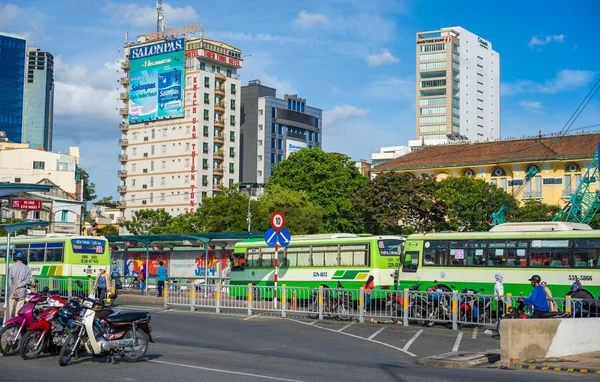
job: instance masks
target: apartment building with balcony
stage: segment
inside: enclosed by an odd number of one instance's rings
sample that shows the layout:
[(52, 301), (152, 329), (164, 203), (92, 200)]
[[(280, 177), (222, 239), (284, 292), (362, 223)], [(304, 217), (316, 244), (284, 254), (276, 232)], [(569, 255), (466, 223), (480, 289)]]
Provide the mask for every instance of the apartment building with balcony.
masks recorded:
[[(120, 220), (130, 219), (136, 210), (147, 208), (163, 208), (173, 216), (188, 212), (193, 213), (204, 197), (217, 195), (225, 187), (234, 185), (239, 180), (240, 110), (240, 81), (237, 71), (242, 67), (241, 50), (222, 42), (196, 37), (178, 45), (177, 40), (162, 40), (150, 43), (138, 43), (125, 45), (125, 59), (120, 65), (125, 74), (119, 81), (125, 88), (120, 95), (123, 105), (119, 110), (122, 120), (119, 129), (123, 135), (117, 144), (122, 148), (118, 160), (121, 165), (117, 175), (121, 181), (118, 188), (120, 199), (117, 205), (122, 212)], [(153, 75), (148, 73), (141, 75), (135, 72), (139, 57), (157, 51), (151, 46), (164, 43), (164, 49), (174, 54), (182, 50), (183, 71), (179, 72), (173, 67), (174, 76), (166, 77), (166, 70), (158, 71), (160, 80), (170, 81), (169, 87), (162, 89), (160, 83), (154, 85), (140, 82), (141, 77)], [(159, 101), (156, 117), (144, 117), (145, 109), (136, 103), (141, 91), (154, 92), (153, 86), (158, 87), (159, 99), (163, 96), (163, 91), (168, 92), (170, 104)], [(140, 58), (148, 63), (172, 61), (173, 66), (179, 62), (179, 57), (156, 56)], [(181, 92), (180, 104), (172, 97), (177, 95)]]
[(474, 142), (496, 140), (500, 138), (500, 55), (492, 49), (492, 43), (460, 27), (452, 27), (434, 31), (416, 33), (416, 140), (409, 141), (409, 147), (417, 148), (423, 144), (439, 144), (460, 141), (469, 141)]

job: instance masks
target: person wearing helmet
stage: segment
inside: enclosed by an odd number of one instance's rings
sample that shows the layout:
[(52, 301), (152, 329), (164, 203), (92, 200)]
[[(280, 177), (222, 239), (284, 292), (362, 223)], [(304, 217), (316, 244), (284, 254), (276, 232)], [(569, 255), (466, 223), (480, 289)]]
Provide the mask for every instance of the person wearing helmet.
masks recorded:
[(23, 251), (17, 251), (13, 253), (13, 261), (16, 263), (9, 267), (8, 280), (9, 284), (8, 313), (8, 318), (14, 317), (24, 304), (24, 300), (27, 292), (27, 285), (32, 283), (32, 276), (31, 269), (24, 263), (26, 257)]
[(529, 298), (522, 299), (522, 302), (526, 305), (533, 305), (534, 310), (530, 318), (539, 318), (544, 312), (548, 312), (550, 308), (547, 300), (546, 293), (544, 288), (541, 284), (541, 277), (538, 275), (534, 275), (528, 280), (531, 282), (531, 286), (534, 288)]

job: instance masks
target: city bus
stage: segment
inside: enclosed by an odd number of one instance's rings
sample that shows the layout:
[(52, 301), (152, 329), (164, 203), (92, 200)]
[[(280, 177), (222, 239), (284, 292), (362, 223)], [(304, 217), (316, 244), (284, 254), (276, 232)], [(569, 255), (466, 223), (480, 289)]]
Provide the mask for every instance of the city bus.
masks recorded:
[[(316, 288), (323, 284), (334, 289), (340, 281), (344, 288), (360, 289), (370, 275), (374, 276), (376, 289), (394, 289), (394, 273), (400, 266), (400, 251), (405, 238), (401, 236), (379, 236), (338, 233), (334, 234), (304, 235), (292, 236), (289, 247), (280, 247), (279, 256), (278, 285), (285, 284), (290, 287), (309, 287)], [(234, 247), (231, 264), (230, 285), (241, 285), (274, 286), (274, 264), (275, 249), (267, 245), (263, 239), (249, 239), (238, 242)]]
[(579, 298), (592, 298), (600, 295), (600, 230), (593, 230), (586, 224), (558, 222), (542, 222), (538, 223), (507, 223), (494, 227), (488, 232), (453, 232), (409, 235), (406, 239), (399, 276), (400, 290), (420, 282), (424, 283), (425, 288), (437, 283), (446, 289), (453, 287), (460, 292), (463, 288), (484, 289), (484, 294), (494, 294), (495, 274), (502, 273), (505, 293), (529, 295), (533, 291), (528, 279), (536, 273), (546, 282), (554, 297), (561, 298), (569, 294), (572, 285), (578, 278), (584, 290), (572, 296)]
[[(57, 280), (72, 278), (85, 280), (96, 277), (102, 266), (110, 273), (110, 248), (107, 240), (103, 237), (96, 237), (61, 235), (49, 235), (45, 236), (19, 236), (11, 238), (10, 262), (12, 266), (12, 253), (19, 250), (24, 252), (33, 276), (41, 279), (50, 278)], [(7, 251), (7, 238), (0, 238), (0, 275), (5, 276), (5, 263)]]

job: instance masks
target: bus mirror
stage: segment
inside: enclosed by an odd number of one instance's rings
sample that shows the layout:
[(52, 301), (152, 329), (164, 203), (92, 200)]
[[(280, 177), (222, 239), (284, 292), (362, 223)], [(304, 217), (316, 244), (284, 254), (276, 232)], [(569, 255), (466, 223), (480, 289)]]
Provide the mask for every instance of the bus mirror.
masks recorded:
[(404, 264), (405, 264), (406, 256), (405, 252), (404, 254), (403, 252), (401, 255), (401, 263)]

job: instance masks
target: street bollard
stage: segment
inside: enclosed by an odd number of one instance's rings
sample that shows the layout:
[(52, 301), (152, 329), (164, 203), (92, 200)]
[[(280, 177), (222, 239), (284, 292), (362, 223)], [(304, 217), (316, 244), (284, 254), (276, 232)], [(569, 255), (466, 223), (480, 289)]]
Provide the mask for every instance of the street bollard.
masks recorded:
[(568, 295), (566, 296), (565, 297), (565, 312), (567, 313), (571, 313), (571, 297), (572, 296)]
[(318, 297), (318, 306), (319, 316), (319, 320), (323, 320), (323, 286), (319, 286)]
[(407, 326), (409, 325), (408, 318), (408, 309), (410, 301), (409, 300), (409, 289), (405, 287), (404, 291), (403, 308), (403, 326)]
[(364, 287), (362, 287), (360, 288), (359, 297), (359, 321), (360, 323), (364, 323)]
[(507, 301), (505, 305), (505, 313), (509, 313), (510, 308), (512, 304), (512, 295), (511, 293), (507, 293), (506, 295), (507, 297)]
[(167, 307), (167, 300), (169, 284), (168, 285), (168, 280), (166, 280), (165, 283), (163, 290), (163, 304), (165, 310)]
[(457, 319), (458, 321), (458, 298), (457, 291), (453, 291), (452, 294), (452, 329), (454, 330), (458, 330)]
[(215, 295), (215, 301), (216, 309), (216, 313), (220, 313), (220, 291), (221, 287), (220, 284), (216, 286)]
[(253, 284), (249, 283), (247, 288), (247, 301), (248, 315), (251, 316), (252, 314), (252, 298), (253, 300), (252, 291), (252, 285)]
[(68, 278), (68, 297), (69, 299), (72, 298), (72, 279), (70, 278)]
[(281, 314), (282, 318), (285, 318), (286, 316), (287, 300), (286, 289), (286, 285), (284, 284), (282, 285), (281, 302)]
[(190, 284), (190, 309), (192, 312), (195, 311), (195, 301), (196, 293), (195, 286), (192, 282), (192, 284)]

